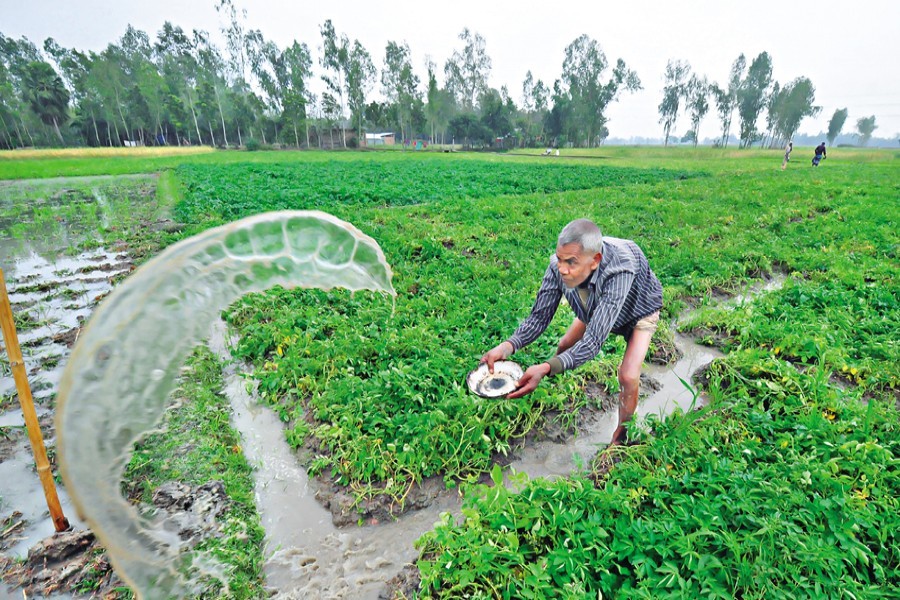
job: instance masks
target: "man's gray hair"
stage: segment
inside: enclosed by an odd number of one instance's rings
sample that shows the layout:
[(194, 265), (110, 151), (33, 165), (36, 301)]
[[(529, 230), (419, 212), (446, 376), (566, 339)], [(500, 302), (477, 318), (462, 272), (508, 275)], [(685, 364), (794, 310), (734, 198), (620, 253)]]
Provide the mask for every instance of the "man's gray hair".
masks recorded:
[(592, 254), (602, 253), (603, 249), (603, 237), (600, 229), (595, 223), (587, 219), (578, 219), (569, 223), (564, 227), (559, 235), (557, 245), (559, 247), (573, 243), (579, 244), (585, 252)]

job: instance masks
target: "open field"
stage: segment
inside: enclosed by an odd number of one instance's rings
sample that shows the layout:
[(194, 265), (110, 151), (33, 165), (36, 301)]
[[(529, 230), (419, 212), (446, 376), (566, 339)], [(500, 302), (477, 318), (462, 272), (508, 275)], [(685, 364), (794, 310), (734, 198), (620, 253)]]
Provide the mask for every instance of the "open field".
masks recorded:
[[(639, 148), (572, 149), (574, 157), (539, 157), (540, 150), (497, 155), (418, 153), (218, 152), (192, 156), (84, 157), (0, 160), (0, 178), (164, 172), (152, 211), (123, 233), (107, 222), (90, 244), (127, 239), (129, 246), (146, 248), (136, 261), (189, 234), (262, 211), (288, 208), (325, 210), (357, 226), (380, 244), (394, 272), (395, 303), (377, 294), (277, 289), (243, 298), (225, 316), (239, 338), (233, 354), (250, 364), (260, 399), (279, 413), (287, 441), (324, 485), (349, 497), (361, 523), (378, 507), (406, 519), (406, 499), (429, 478), (466, 489), (462, 519), (451, 515), (419, 541), (420, 597), (719, 597), (875, 597), (900, 585), (900, 411), (900, 350), (899, 165), (896, 152), (835, 150), (817, 170), (808, 166), (807, 149), (797, 148), (785, 172), (779, 151)], [(523, 400), (476, 401), (462, 384), (482, 353), (509, 335), (528, 311), (561, 226), (577, 217), (593, 218), (608, 235), (638, 240), (665, 287), (664, 325), (651, 350), (658, 357), (671, 356), (674, 328), (726, 352), (694, 384), (708, 392), (709, 406), (634, 430), (640, 444), (604, 453), (569, 478), (523, 482), (519, 491), (502, 487), (498, 464), (552, 422), (572, 437), (580, 412), (602, 408), (602, 397), (615, 396), (622, 341), (610, 338), (602, 356), (582, 369), (548, 380)], [(237, 597), (259, 596), (260, 540), (235, 442), (224, 435), (214, 464), (224, 475), (251, 531), (252, 547), (233, 552), (233, 532), (223, 532), (220, 556), (236, 565)], [(163, 460), (191, 442), (153, 440), (132, 464), (130, 494), (147, 499), (158, 484), (197, 472), (214, 479), (215, 471), (196, 469), (211, 449), (174, 461)], [(0, 184), (0, 222), (6, 243), (33, 237), (17, 215), (59, 223), (45, 205), (32, 206), (35, 192), (12, 192)], [(571, 317), (562, 307), (547, 334), (514, 359), (529, 364), (549, 358)], [(197, 358), (195, 395), (217, 394), (216, 362), (202, 353)], [(749, 285), (784, 277), (783, 286), (727, 307), (716, 303)], [(177, 230), (149, 232), (165, 216), (179, 223)], [(213, 431), (227, 407), (206, 410)], [(79, 196), (79, 214), (89, 213), (90, 197)], [(53, 209), (72, 220), (73, 202)], [(675, 324), (688, 308), (697, 308), (690, 319)]]

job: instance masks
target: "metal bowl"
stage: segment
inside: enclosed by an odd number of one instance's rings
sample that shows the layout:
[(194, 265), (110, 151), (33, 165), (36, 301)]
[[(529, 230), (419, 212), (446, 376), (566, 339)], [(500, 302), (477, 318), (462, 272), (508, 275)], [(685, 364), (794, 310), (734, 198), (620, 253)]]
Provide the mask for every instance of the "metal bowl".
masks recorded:
[(490, 373), (486, 364), (482, 364), (468, 374), (466, 381), (469, 388), (472, 392), (482, 397), (493, 398), (504, 396), (515, 390), (518, 382), (524, 374), (523, 369), (513, 361), (496, 361), (494, 365), (494, 374)]

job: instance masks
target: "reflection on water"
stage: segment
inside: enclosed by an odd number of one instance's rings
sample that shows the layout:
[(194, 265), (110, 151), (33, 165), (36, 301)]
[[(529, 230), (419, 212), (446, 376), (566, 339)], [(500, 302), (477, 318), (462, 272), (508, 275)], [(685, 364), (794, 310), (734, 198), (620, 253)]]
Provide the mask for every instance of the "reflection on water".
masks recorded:
[(54, 262), (62, 253), (72, 253), (76, 248), (95, 245), (100, 234), (129, 226), (141, 211), (142, 200), (155, 194), (156, 177), (151, 175), (110, 178), (106, 177), (80, 178), (57, 181), (30, 180), (26, 182), (5, 182), (0, 185), (0, 267), (7, 273), (18, 260), (35, 254), (48, 262)]

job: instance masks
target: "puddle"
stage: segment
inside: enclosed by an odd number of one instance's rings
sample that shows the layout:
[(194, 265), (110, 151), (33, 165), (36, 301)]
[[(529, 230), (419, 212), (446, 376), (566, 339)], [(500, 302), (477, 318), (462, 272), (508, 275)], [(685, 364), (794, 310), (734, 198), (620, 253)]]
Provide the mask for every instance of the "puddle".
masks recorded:
[[(3, 551), (5, 555), (17, 558), (26, 558), (29, 549), (38, 542), (54, 533), (54, 526), (49, 514), (40, 480), (35, 471), (29, 444), (25, 439), (22, 444), (25, 450), (0, 463), (0, 479), (3, 483), (2, 497), (0, 497), (0, 516), (6, 516), (16, 510), (23, 514), (19, 519), (26, 521), (26, 526), (3, 541), (11, 547)], [(57, 485), (58, 495), (63, 513), (75, 529), (85, 529), (85, 524), (78, 520), (75, 509), (64, 489)]]
[[(16, 409), (0, 414), (0, 427), (25, 427), (24, 415), (20, 409)], [(41, 407), (35, 407), (35, 411), (38, 419), (51, 412), (49, 410)]]
[[(77, 338), (81, 326), (90, 316), (100, 299), (112, 290), (111, 278), (129, 272), (133, 267), (125, 254), (100, 248), (72, 256), (49, 260), (34, 252), (16, 260), (3, 272), (17, 325), (17, 333), (34, 398), (38, 402), (48, 399), (55, 393), (69, 353)], [(4, 373), (0, 378), (0, 398), (16, 396), (15, 383), (10, 373)]]
[[(53, 453), (55, 442), (49, 419), (57, 387), (72, 346), (97, 304), (113, 287), (111, 279), (131, 271), (131, 258), (121, 250), (98, 248), (76, 253), (73, 249), (94, 243), (101, 228), (133, 222), (122, 215), (145, 212), (133, 208), (134, 201), (143, 201), (155, 191), (155, 177), (144, 175), (123, 186), (116, 178), (91, 179), (79, 178), (52, 181), (0, 182), (0, 262), (13, 310), (18, 337), (48, 452)], [(25, 559), (29, 549), (55, 532), (33, 459), (5, 350), (0, 342), (0, 397), (6, 409), (0, 416), (0, 520), (15, 515), (13, 528), (0, 541), (3, 559)], [(75, 529), (85, 529), (63, 487), (56, 485), (64, 515)], [(0, 597), (23, 598), (23, 591), (0, 584)], [(69, 594), (53, 592), (53, 598), (70, 598)]]

